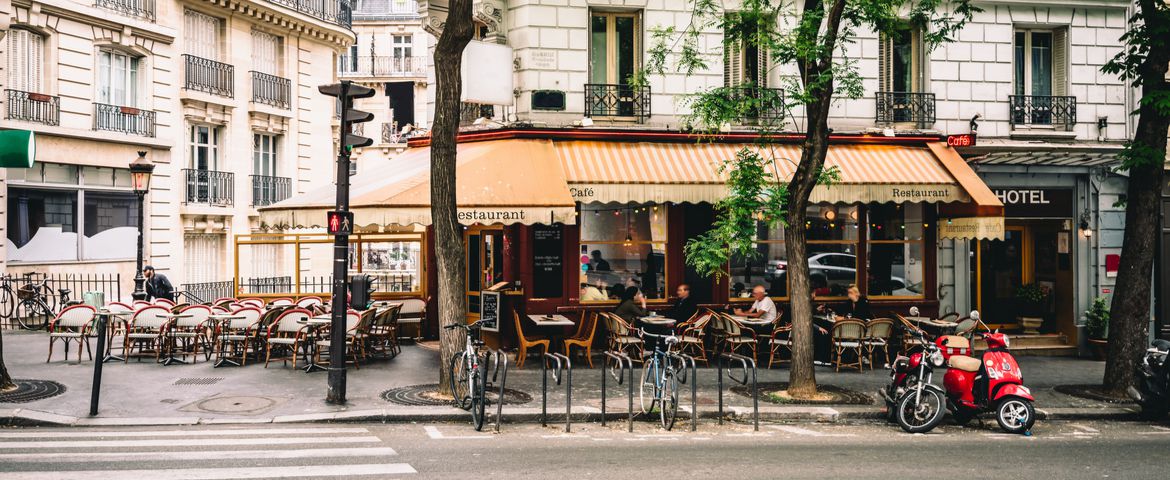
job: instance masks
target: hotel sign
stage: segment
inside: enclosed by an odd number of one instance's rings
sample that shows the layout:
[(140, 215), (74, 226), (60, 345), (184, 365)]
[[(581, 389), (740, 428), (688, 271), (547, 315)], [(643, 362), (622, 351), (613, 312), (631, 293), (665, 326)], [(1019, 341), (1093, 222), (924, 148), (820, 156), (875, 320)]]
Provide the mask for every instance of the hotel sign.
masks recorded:
[(1016, 188), (991, 188), (1004, 205), (1005, 217), (1014, 218), (1071, 218), (1074, 211), (1073, 189), (1064, 188), (1048, 189), (1038, 188), (1020, 187)]

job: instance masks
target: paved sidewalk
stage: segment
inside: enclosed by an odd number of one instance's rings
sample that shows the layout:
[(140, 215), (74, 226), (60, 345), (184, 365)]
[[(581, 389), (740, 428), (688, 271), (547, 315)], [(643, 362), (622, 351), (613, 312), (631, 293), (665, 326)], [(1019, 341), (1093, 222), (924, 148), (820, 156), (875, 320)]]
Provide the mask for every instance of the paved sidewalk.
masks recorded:
[[(438, 383), (438, 352), (407, 345), (399, 358), (376, 361), (348, 371), (346, 406), (325, 404), (326, 372), (305, 373), (282, 365), (213, 368), (209, 362), (186, 365), (163, 366), (148, 360), (108, 363), (104, 365), (99, 416), (88, 416), (94, 362), (65, 363), (58, 346), (53, 363), (44, 363), (48, 343), (44, 333), (4, 331), (4, 351), (9, 370), (17, 379), (53, 380), (66, 386), (65, 394), (27, 403), (0, 403), (0, 424), (84, 425), (307, 422), (312, 421), (373, 421), (392, 422), (466, 420), (467, 413), (448, 406), (403, 406), (384, 401), (380, 394), (390, 388)], [(1101, 362), (1066, 358), (1020, 357), (1028, 387), (1037, 395), (1037, 408), (1048, 418), (1132, 418), (1132, 405), (1110, 405), (1060, 394), (1052, 388), (1063, 384), (1087, 384), (1099, 382), (1105, 365)], [(817, 382), (868, 394), (874, 401), (868, 405), (794, 406), (760, 402), (760, 419), (771, 421), (835, 421), (847, 419), (879, 417), (884, 407), (875, 392), (889, 380), (883, 369), (861, 373), (835, 373), (824, 367), (817, 367)], [(538, 361), (530, 359), (525, 369), (509, 371), (506, 388), (527, 393), (533, 399), (525, 404), (503, 406), (505, 422), (537, 421), (541, 403), (541, 374)], [(589, 369), (579, 365), (573, 372), (573, 422), (596, 420), (600, 415), (601, 368)], [(717, 417), (716, 369), (703, 368), (698, 371), (698, 408), (701, 418)], [(725, 391), (724, 400), (729, 415), (744, 421), (750, 419), (752, 398)], [(557, 387), (550, 378), (548, 406), (551, 421), (564, 422), (564, 386)], [(623, 418), (627, 410), (626, 387), (610, 384), (608, 414)], [(759, 369), (758, 382), (786, 382), (787, 368)], [(683, 406), (689, 407), (689, 386), (684, 386)]]

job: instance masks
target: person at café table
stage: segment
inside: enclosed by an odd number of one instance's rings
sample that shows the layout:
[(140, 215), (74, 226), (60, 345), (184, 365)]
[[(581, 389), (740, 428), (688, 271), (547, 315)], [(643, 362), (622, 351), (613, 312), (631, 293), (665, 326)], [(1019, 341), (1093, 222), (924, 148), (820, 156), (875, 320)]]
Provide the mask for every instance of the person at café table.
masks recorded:
[(646, 304), (646, 300), (639, 289), (635, 287), (629, 287), (622, 291), (621, 301), (614, 313), (631, 325), (634, 325), (638, 319), (649, 315)]
[(684, 283), (677, 286), (676, 294), (678, 298), (666, 315), (669, 318), (674, 319), (680, 323), (687, 321), (697, 312), (698, 307), (695, 301), (690, 295), (690, 286)]
[(860, 320), (870, 320), (872, 316), (869, 305), (868, 299), (860, 294), (860, 291), (856, 284), (850, 284), (847, 290), (847, 298), (837, 315)]
[[(814, 364), (824, 366), (830, 365), (832, 345), (831, 336), (829, 330), (825, 327), (827, 320), (827, 316), (834, 312), (824, 304), (816, 304), (817, 298), (817, 293), (816, 289), (810, 289), (811, 301), (814, 305), (814, 313), (813, 331), (814, 339)], [(793, 318), (791, 314), (791, 307), (790, 305), (786, 307), (785, 316), (790, 323)]]
[(752, 306), (749, 310), (737, 309), (733, 310), (735, 314), (743, 317), (754, 318), (771, 322), (777, 318), (777, 309), (775, 304), (770, 297), (767, 296), (767, 291), (763, 285), (755, 285), (752, 290), (751, 297), (755, 300)]
[(579, 301), (585, 302), (588, 301), (604, 301), (608, 299), (606, 295), (601, 292), (598, 288), (586, 283), (580, 283), (580, 296)]

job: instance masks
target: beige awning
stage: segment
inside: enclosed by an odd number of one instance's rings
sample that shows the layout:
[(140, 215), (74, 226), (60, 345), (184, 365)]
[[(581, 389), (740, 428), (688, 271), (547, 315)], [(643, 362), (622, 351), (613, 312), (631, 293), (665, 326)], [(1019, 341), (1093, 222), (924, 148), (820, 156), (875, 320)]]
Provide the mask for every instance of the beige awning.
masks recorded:
[[(463, 224), (526, 224), (575, 223), (575, 203), (569, 194), (560, 163), (547, 161), (554, 157), (550, 140), (513, 139), (459, 144), (457, 156), (457, 201), (459, 222)], [(430, 147), (410, 149), (389, 161), (364, 163), (359, 168), (359, 174), (351, 178), (350, 206), (356, 226), (430, 224)], [(336, 186), (330, 185), (260, 209), (262, 223), (279, 228), (323, 227), (327, 211), (334, 209)]]

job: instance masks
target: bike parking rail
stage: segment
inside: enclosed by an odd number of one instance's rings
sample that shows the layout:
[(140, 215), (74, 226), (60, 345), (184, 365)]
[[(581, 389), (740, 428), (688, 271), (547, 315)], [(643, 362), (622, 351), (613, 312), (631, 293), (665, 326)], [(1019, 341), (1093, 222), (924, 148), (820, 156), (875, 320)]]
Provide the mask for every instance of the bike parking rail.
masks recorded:
[(697, 406), (697, 369), (695, 359), (689, 355), (678, 353), (673, 353), (667, 352), (668, 358), (676, 359), (682, 367), (681, 373), (679, 377), (680, 382), (685, 384), (687, 381), (687, 373), (690, 373), (691, 401), (691, 431), (697, 431), (697, 421), (698, 417)]
[(490, 368), (494, 363), (495, 369), (491, 370), (493, 385), (499, 379), (499, 395), (497, 403), (497, 414), (495, 420), (495, 432), (499, 434), (502, 421), (502, 408), (505, 398), (505, 390), (508, 368), (508, 363), (507, 354), (501, 350), (489, 349), (487, 353), (488, 357), (493, 360), (488, 365)]
[(547, 425), (546, 419), (547, 411), (548, 361), (555, 361), (556, 368), (553, 373), (553, 377), (557, 385), (561, 385), (563, 380), (565, 380), (566, 402), (565, 433), (571, 432), (571, 413), (572, 369), (571, 360), (566, 355), (559, 353), (551, 353), (545, 352), (541, 363), (542, 367), (542, 402), (541, 421), (542, 427)]
[(628, 431), (633, 433), (633, 419), (634, 415), (633, 406), (633, 396), (634, 374), (632, 359), (626, 354), (622, 352), (618, 352), (604, 351), (605, 356), (614, 360), (615, 366), (613, 369), (603, 365), (601, 377), (601, 422), (602, 426), (606, 426), (606, 414), (607, 382), (606, 377), (612, 375), (617, 381), (619, 386), (623, 383), (627, 369), (629, 381), (627, 383), (628, 390), (627, 394), (628, 402)]
[(727, 377), (745, 387), (749, 379), (748, 374), (748, 369), (750, 365), (750, 377), (753, 402), (754, 430), (759, 432), (759, 406), (756, 362), (752, 358), (733, 353), (720, 353), (720, 362), (716, 362), (718, 366), (718, 389), (719, 425), (723, 425), (723, 381), (724, 363), (740, 365), (743, 377), (737, 379), (730, 368), (728, 368)]

